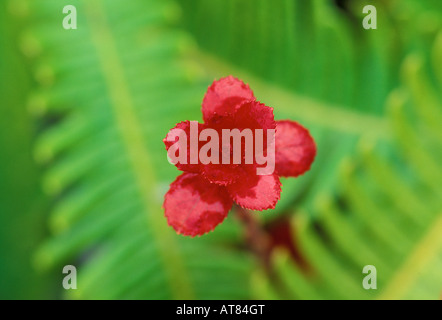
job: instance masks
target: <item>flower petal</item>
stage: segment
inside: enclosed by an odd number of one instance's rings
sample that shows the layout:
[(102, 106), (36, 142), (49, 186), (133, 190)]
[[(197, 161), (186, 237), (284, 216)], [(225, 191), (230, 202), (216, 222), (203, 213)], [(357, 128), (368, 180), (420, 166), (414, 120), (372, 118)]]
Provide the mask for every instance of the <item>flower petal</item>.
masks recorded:
[(169, 190), (166, 194), (164, 203), (165, 215), (169, 225), (173, 227), (177, 233), (190, 236), (202, 235), (212, 230), (225, 219), (233, 203), (225, 188), (208, 182), (197, 174), (187, 173), (182, 173), (171, 185)]
[(234, 182), (238, 179), (238, 175), (242, 172), (240, 165), (230, 164), (225, 164), (219, 163), (221, 164), (208, 164), (203, 166), (201, 170), (202, 176), (212, 183), (225, 186)]
[[(179, 123), (172, 129), (168, 133), (163, 141), (165, 145), (168, 152), (169, 159), (173, 155), (180, 154), (180, 147), (177, 141), (182, 138), (179, 138), (179, 133), (182, 132), (185, 136), (186, 153), (187, 155), (183, 162), (174, 163), (177, 168), (182, 171), (197, 173), (200, 172), (201, 164), (199, 157), (199, 151), (201, 147), (202, 142), (199, 141), (199, 135), (201, 131), (205, 128), (205, 125), (198, 123), (197, 130), (195, 130), (196, 134), (197, 134), (196, 139), (197, 143), (196, 148), (192, 145), (190, 141), (191, 137), (191, 121), (184, 121)], [(192, 164), (191, 161), (191, 147), (193, 147), (192, 149), (196, 149), (196, 163)], [(168, 150), (175, 144), (176, 149)], [(192, 121), (196, 128), (197, 121)]]
[[(258, 164), (256, 163), (257, 150), (255, 150), (256, 129), (261, 129), (263, 130), (261, 139), (263, 143), (263, 147), (261, 152), (267, 153), (267, 142), (268, 136), (267, 129), (276, 129), (276, 123), (274, 120), (273, 109), (255, 100), (252, 101), (248, 100), (242, 102), (234, 114), (222, 116), (216, 115), (210, 120), (209, 126), (218, 132), (220, 139), (220, 146), (219, 155), (227, 155), (230, 159), (230, 164), (225, 163), (215, 164), (209, 164), (201, 167), (201, 172), (203, 176), (211, 182), (221, 185), (226, 185), (235, 183), (245, 170), (254, 170)], [(243, 132), (244, 129), (250, 129), (250, 133), (249, 137), (253, 137), (249, 141), (252, 145), (246, 148), (245, 138), (242, 138), (235, 134), (236, 139), (224, 139), (223, 130), (226, 129), (231, 130), (236, 128), (238, 133)], [(241, 164), (234, 164), (234, 152), (240, 152), (241, 160)], [(233, 146), (233, 140), (241, 139), (240, 149), (235, 150)], [(220, 157), (219, 162), (225, 161)], [(251, 154), (246, 156), (246, 152)], [(250, 160), (246, 163), (246, 158)]]
[(234, 113), (238, 104), (245, 100), (255, 100), (252, 90), (240, 80), (231, 76), (228, 76), (219, 80), (215, 80), (211, 86), (208, 89), (203, 100), (202, 107), (203, 118), (206, 123), (216, 114), (221, 115), (230, 114)]
[(276, 129), (276, 123), (274, 119), (273, 108), (269, 107), (262, 103), (258, 101), (243, 101), (239, 107), (234, 115), (234, 119), (233, 123), (234, 127), (240, 129), (240, 130), (248, 128), (249, 129), (261, 129), (265, 130), (270, 129)]
[(315, 158), (316, 152), (316, 146), (314, 141), (308, 130), (296, 122), (288, 120), (276, 121), (276, 150), (275, 154), (276, 166), (275, 164), (277, 174), (284, 177), (292, 176), (296, 177), (308, 171)]
[(277, 175), (258, 175), (245, 171), (244, 173), (238, 181), (226, 187), (230, 195), (237, 204), (244, 208), (254, 210), (260, 210), (273, 209), (280, 198), (281, 188), (281, 184)]

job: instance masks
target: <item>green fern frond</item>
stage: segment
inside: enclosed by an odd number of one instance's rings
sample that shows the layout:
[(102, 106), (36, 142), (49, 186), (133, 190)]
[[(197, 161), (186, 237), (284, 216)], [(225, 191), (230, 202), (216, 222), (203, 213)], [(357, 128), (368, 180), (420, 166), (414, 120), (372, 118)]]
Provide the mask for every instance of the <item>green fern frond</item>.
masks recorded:
[[(286, 289), (278, 292), (260, 272), (255, 275), (256, 286), (261, 298), (332, 299), (439, 299), (442, 282), (441, 270), (442, 266), (442, 197), (441, 140), (436, 127), (441, 123), (442, 98), (436, 94), (442, 82), (433, 85), (430, 78), (422, 72), (426, 61), (416, 54), (409, 56), (402, 65), (404, 87), (391, 94), (387, 104), (390, 122), (395, 134), (396, 160), (379, 155), (379, 147), (367, 140), (361, 140), (359, 158), (345, 161), (342, 166), (340, 194), (317, 197), (317, 220), (313, 220), (305, 215), (298, 215), (293, 219), (292, 226), (307, 261), (311, 262), (311, 271), (308, 276), (281, 251), (274, 255), (275, 268)], [(362, 285), (364, 265), (374, 265), (377, 269), (377, 290), (365, 290)], [(433, 70), (440, 73), (441, 33), (433, 48), (433, 56), (439, 58), (432, 62)]]
[[(199, 118), (198, 111), (204, 89), (198, 77), (198, 70), (179, 56), (190, 46), (186, 35), (170, 28), (179, 9), (173, 2), (165, 1), (73, 1), (67, 2), (40, 0), (27, 2), (33, 23), (25, 41), (36, 43), (42, 48), (42, 55), (36, 57), (36, 78), (40, 85), (31, 102), (38, 102), (37, 109), (42, 117), (47, 119), (53, 117), (58, 120), (40, 136), (35, 150), (36, 159), (50, 165), (44, 177), (44, 187), (48, 193), (58, 198), (50, 218), (50, 223), (54, 236), (43, 245), (35, 256), (35, 263), (40, 269), (57, 268), (62, 264), (73, 264), (79, 267), (78, 289), (69, 297), (102, 299), (121, 298), (140, 299), (248, 297), (247, 278), (252, 263), (248, 256), (227, 248), (230, 243), (222, 239), (228, 238), (233, 245), (239, 238), (237, 223), (230, 218), (215, 234), (199, 239), (190, 240), (177, 235), (167, 224), (162, 209), (162, 196), (177, 173), (173, 166), (167, 164), (162, 139), (168, 130), (185, 117)], [(60, 26), (62, 7), (67, 4), (74, 4), (78, 12), (78, 29), (69, 31)]]

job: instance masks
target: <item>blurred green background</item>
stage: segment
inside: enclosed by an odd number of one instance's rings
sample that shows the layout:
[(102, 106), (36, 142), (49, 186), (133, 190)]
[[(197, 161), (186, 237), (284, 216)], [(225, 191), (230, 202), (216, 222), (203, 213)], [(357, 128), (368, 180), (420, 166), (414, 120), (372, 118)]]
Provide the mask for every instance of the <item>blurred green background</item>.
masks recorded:
[[(9, 0), (0, 2), (0, 299), (440, 299), (442, 291), (442, 2), (438, 0), (175, 0)], [(247, 214), (242, 220), (234, 211), (213, 233), (194, 239), (179, 236), (167, 225), (162, 208), (163, 195), (179, 172), (167, 162), (162, 138), (176, 123), (185, 120), (201, 120), (201, 100), (211, 81), (231, 74), (250, 84), (257, 98), (275, 109), (275, 119), (294, 119), (309, 128), (318, 145), (318, 155), (311, 171), (298, 179), (284, 179), (282, 197), (275, 210)], [(71, 264), (78, 268), (77, 290), (62, 289), (62, 267)], [(76, 6), (78, 30), (65, 30), (62, 26), (64, 5)], [(364, 30), (362, 8), (367, 5), (377, 6), (377, 30)], [(362, 285), (364, 265), (374, 265), (377, 270), (377, 290), (365, 290)]]

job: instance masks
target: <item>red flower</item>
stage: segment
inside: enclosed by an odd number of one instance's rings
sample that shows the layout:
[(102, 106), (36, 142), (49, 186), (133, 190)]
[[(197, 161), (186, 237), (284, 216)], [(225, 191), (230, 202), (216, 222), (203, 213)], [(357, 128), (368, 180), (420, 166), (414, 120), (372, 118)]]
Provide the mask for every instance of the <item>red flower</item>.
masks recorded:
[[(175, 145), (173, 152), (183, 153), (186, 158), (175, 166), (183, 172), (171, 185), (165, 196), (164, 207), (168, 224), (180, 234), (194, 236), (209, 232), (225, 219), (234, 202), (244, 208), (254, 210), (263, 210), (274, 208), (280, 198), (281, 186), (279, 176), (298, 176), (309, 170), (316, 154), (316, 146), (307, 129), (294, 121), (286, 120), (274, 122), (273, 109), (257, 101), (248, 85), (230, 75), (215, 82), (209, 87), (203, 100), (202, 109), (204, 124), (198, 124), (188, 121), (182, 122), (169, 132), (164, 141), (168, 152), (172, 152), (171, 146)], [(192, 136), (192, 126), (198, 135), (208, 129), (222, 137), (223, 129), (239, 129), (241, 133), (250, 128), (254, 143), (262, 142), (262, 155), (269, 155), (272, 150), (271, 136), (272, 129), (277, 131), (274, 137), (274, 172), (263, 175), (257, 175), (257, 169), (265, 166), (258, 160), (259, 152), (255, 149), (255, 155), (247, 161), (247, 144), (241, 139), (241, 163), (235, 163), (232, 147), (228, 144), (227, 150), (224, 139), (219, 148), (210, 150), (206, 155), (220, 158), (225, 156), (230, 159), (229, 163), (208, 163), (197, 157), (204, 150), (204, 146), (210, 139), (199, 138), (196, 143), (186, 143), (185, 148), (177, 146), (178, 138), (175, 134), (178, 128), (188, 136)], [(259, 141), (256, 129), (263, 129), (263, 137)]]

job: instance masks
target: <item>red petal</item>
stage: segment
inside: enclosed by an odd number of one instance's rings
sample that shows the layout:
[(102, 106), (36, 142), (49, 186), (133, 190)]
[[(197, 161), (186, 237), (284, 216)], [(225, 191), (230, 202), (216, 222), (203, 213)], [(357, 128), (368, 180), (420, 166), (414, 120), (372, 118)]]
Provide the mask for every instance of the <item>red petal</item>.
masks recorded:
[(243, 129), (247, 128), (252, 129), (264, 129), (264, 130), (276, 128), (276, 123), (274, 119), (273, 108), (269, 107), (262, 103), (258, 101), (244, 101), (238, 108), (234, 116), (234, 127), (239, 129)]
[(249, 86), (243, 83), (242, 81), (231, 76), (228, 76), (219, 80), (215, 80), (211, 86), (208, 89), (203, 100), (202, 107), (203, 118), (206, 123), (216, 114), (220, 115), (231, 114), (235, 112), (237, 106), (244, 100), (253, 100), (255, 99), (252, 91)]
[(257, 175), (252, 172), (244, 173), (241, 178), (236, 182), (226, 187), (230, 195), (237, 204), (244, 208), (254, 210), (260, 210), (273, 209), (280, 198), (281, 188), (281, 184), (277, 175)]
[(193, 236), (202, 235), (212, 230), (225, 219), (233, 203), (225, 188), (208, 182), (197, 174), (187, 173), (183, 173), (171, 184), (170, 189), (166, 194), (164, 203), (165, 215), (169, 225), (173, 227), (178, 234)]
[[(263, 144), (264, 142), (263, 150), (267, 150), (267, 129), (276, 129), (276, 123), (274, 120), (273, 109), (257, 101), (244, 101), (239, 106), (236, 112), (232, 115), (221, 116), (215, 115), (210, 121), (209, 126), (218, 132), (220, 139), (220, 146), (222, 146), (222, 129), (238, 129), (241, 131), (244, 129), (251, 129), (253, 137), (253, 143), (255, 143), (255, 129), (263, 129)], [(206, 165), (201, 168), (203, 176), (211, 182), (222, 185), (227, 185), (235, 182), (239, 176), (243, 174), (244, 170), (249, 170), (256, 167), (256, 161), (252, 164), (245, 164), (245, 143), (242, 138), (241, 149), (242, 160), (241, 165), (233, 164), (233, 154), (229, 155), (231, 164), (213, 164)], [(254, 152), (254, 145), (252, 145), (248, 152)], [(255, 155), (252, 154), (253, 161), (255, 161)], [(233, 150), (232, 145), (230, 145), (231, 153)], [(219, 154), (222, 155), (222, 147)]]
[(277, 121), (276, 134), (276, 150), (275, 154), (276, 160), (276, 173), (281, 176), (298, 176), (309, 170), (311, 165), (314, 160), (316, 153), (316, 145), (308, 130), (296, 122), (288, 120)]
[[(179, 123), (172, 129), (168, 133), (163, 141), (165, 145), (167, 150), (178, 141), (178, 137), (175, 137), (174, 129), (180, 129), (184, 131), (187, 137), (187, 158), (185, 163), (180, 163), (174, 164), (179, 170), (183, 171), (196, 173), (200, 172), (200, 168), (201, 164), (199, 158), (199, 153), (198, 155), (196, 164), (191, 164), (190, 159), (191, 153), (191, 149), (190, 138), (191, 140), (190, 130), (191, 126), (190, 121), (184, 121)], [(200, 133), (205, 127), (205, 125), (198, 123), (198, 136), (196, 137), (198, 142), (198, 146), (197, 151), (199, 152), (201, 145), (198, 138)], [(176, 151), (177, 153), (180, 151)]]
[(234, 182), (238, 179), (238, 175), (242, 172), (240, 165), (230, 164), (225, 164), (219, 163), (221, 164), (209, 164), (202, 166), (201, 172), (202, 176), (212, 183), (225, 186)]

